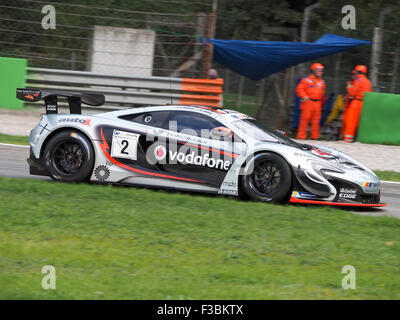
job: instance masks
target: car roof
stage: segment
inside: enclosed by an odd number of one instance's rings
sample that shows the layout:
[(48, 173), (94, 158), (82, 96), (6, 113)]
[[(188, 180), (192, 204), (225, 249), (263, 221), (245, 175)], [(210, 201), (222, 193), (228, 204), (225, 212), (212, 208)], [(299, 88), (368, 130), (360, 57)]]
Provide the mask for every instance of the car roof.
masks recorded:
[(105, 113), (97, 114), (99, 116), (113, 116), (118, 117), (122, 115), (126, 115), (131, 114), (144, 112), (159, 111), (165, 110), (178, 111), (193, 111), (214, 116), (231, 113), (240, 113), (240, 112), (233, 110), (203, 105), (155, 105), (151, 106), (136, 107), (132, 108), (106, 112)]

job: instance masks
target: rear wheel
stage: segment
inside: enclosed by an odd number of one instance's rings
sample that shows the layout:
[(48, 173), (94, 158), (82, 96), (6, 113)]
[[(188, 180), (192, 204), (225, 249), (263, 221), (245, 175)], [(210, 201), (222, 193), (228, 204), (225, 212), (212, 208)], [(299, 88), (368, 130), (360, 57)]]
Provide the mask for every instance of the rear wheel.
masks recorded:
[(279, 155), (272, 153), (262, 153), (253, 157), (246, 166), (245, 170), (245, 174), (242, 178), (242, 187), (244, 192), (250, 199), (271, 202), (285, 202), (289, 199), (292, 188), (292, 172), (287, 162)]
[(47, 144), (44, 151), (44, 156), (45, 164), (50, 176), (55, 180), (60, 180), (70, 182), (81, 182), (87, 180), (90, 176), (92, 172), (94, 164), (94, 153), (92, 145), (84, 135), (79, 132), (72, 130), (65, 130), (54, 135)]

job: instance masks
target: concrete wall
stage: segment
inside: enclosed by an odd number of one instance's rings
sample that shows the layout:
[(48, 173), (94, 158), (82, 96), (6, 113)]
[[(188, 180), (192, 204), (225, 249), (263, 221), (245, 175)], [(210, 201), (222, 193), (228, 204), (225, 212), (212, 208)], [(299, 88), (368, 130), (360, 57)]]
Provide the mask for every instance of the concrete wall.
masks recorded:
[(92, 44), (92, 54), (89, 61), (89, 71), (111, 74), (135, 76), (151, 76), (152, 74), (155, 41), (156, 33), (152, 30), (124, 28), (99, 26), (95, 26)]

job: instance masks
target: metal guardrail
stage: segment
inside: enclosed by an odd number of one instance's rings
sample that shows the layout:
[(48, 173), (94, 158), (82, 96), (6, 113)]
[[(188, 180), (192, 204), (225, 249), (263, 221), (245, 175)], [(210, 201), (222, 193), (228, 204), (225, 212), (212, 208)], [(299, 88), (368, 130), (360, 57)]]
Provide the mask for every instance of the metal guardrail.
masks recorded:
[(26, 86), (30, 88), (39, 88), (45, 91), (54, 91), (70, 93), (87, 92), (104, 93), (106, 101), (105, 105), (101, 107), (88, 107), (86, 108), (109, 110), (125, 108), (130, 106), (149, 105), (160, 105), (172, 103), (209, 105), (219, 107), (221, 103), (223, 80), (173, 78), (165, 77), (139, 77), (121, 76), (89, 72), (39, 68), (27, 68)]

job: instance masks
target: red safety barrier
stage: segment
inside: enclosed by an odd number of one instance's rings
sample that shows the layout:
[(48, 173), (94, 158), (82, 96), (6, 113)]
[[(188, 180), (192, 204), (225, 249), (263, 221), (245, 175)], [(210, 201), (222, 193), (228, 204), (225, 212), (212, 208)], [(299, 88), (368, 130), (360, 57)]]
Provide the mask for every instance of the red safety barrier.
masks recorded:
[[(222, 78), (214, 79), (196, 79), (182, 78), (181, 85), (181, 93), (179, 101), (180, 104), (190, 104), (207, 105), (217, 107), (222, 107), (222, 97), (224, 80)], [(190, 94), (182, 93), (184, 92), (199, 93), (194, 95)]]

